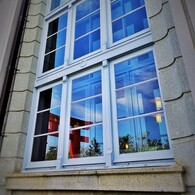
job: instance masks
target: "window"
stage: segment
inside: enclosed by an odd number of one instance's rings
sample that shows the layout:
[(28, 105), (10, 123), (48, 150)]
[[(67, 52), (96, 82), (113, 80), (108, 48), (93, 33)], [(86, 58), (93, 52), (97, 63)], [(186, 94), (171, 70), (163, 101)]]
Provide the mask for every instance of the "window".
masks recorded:
[(127, 165), (132, 162), (137, 162), (168, 159), (172, 158), (163, 105), (163, 101), (161, 96), (152, 46), (148, 46), (152, 41), (147, 19), (144, 1), (120, 0), (106, 1), (102, 0), (58, 1), (52, 0), (49, 5), (49, 11), (45, 18), (44, 34), (46, 38), (42, 40), (42, 48), (44, 48), (40, 54), (39, 65), (37, 77), (27, 143), (24, 169), (46, 168), (65, 169), (100, 167), (111, 167), (123, 165)]

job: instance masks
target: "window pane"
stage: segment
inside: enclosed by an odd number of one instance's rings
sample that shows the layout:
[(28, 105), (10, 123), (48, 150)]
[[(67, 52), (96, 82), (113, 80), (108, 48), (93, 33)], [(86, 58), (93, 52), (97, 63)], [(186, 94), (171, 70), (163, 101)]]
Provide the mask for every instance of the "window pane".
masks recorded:
[(87, 33), (100, 27), (100, 22), (99, 17), (100, 19), (99, 12), (97, 12), (93, 14), (87, 17), (86, 17), (80, 21), (76, 23), (76, 30), (75, 37), (76, 39), (81, 36), (86, 34)]
[(127, 120), (118, 122), (119, 145), (119, 148), (120, 154), (129, 153), (139, 152), (160, 150), (169, 149), (169, 145), (165, 122), (163, 113), (159, 113), (161, 114), (156, 114), (149, 116), (137, 118), (131, 120)]
[(51, 135), (43, 136), (34, 138), (33, 149), (31, 160), (32, 161), (39, 161), (52, 160), (56, 160), (57, 158), (58, 140), (58, 136), (57, 134), (53, 134)]
[(117, 105), (117, 118), (122, 118), (144, 114), (157, 111), (162, 110), (162, 103), (160, 95), (159, 87), (158, 82), (157, 80), (153, 81), (138, 85), (135, 87), (128, 88), (116, 91)]
[[(148, 28), (148, 24), (147, 19), (145, 7), (140, 7), (144, 5), (144, 1), (123, 0), (117, 0), (119, 1), (114, 1), (112, 4), (112, 26), (113, 38), (113, 42), (115, 42), (129, 36), (147, 28)], [(135, 11), (131, 12), (131, 11), (135, 9)]]
[(46, 55), (45, 58), (44, 63), (44, 67), (43, 72), (45, 72), (52, 69), (60, 66), (64, 64), (64, 57), (65, 51), (65, 47), (63, 47), (53, 52)]
[[(77, 103), (72, 103), (71, 108), (71, 118), (73, 118), (75, 119), (74, 123), (70, 125), (73, 126), (80, 126), (89, 124), (93, 124), (98, 122), (102, 122), (102, 97), (100, 96), (101, 97), (92, 98), (88, 100), (76, 102)], [(80, 122), (78, 121), (81, 120)]]
[(50, 11), (51, 11), (56, 8), (58, 7), (64, 3), (68, 1), (69, 0), (51, 0), (51, 6)]
[(97, 71), (97, 72), (92, 73), (88, 75), (81, 77), (72, 81), (72, 101), (80, 100), (91, 96), (97, 95), (102, 93), (101, 84), (101, 71)]
[(99, 0), (87, 0), (77, 6), (76, 13), (75, 35), (74, 55), (74, 59), (76, 59), (80, 57), (90, 53), (100, 48), (100, 28), (99, 30), (100, 24), (100, 15), (99, 4)]
[(125, 14), (129, 13), (129, 12), (134, 10), (144, 5), (144, 0), (116, 0), (117, 1), (113, 1), (111, 5), (112, 15), (112, 20), (114, 20), (124, 15)]
[(51, 133), (59, 130), (60, 116), (60, 108), (56, 108), (48, 111), (42, 112), (37, 114), (36, 126), (35, 131), (35, 135), (47, 133)]
[(61, 102), (62, 85), (58, 85), (54, 87), (44, 91), (40, 92), (40, 94), (38, 110), (39, 111), (50, 108), (60, 106)]
[(65, 14), (64, 14), (58, 18), (53, 21), (49, 23), (48, 32), (48, 36), (49, 36), (63, 29), (67, 26), (67, 18), (68, 16), (66, 12)]
[(115, 81), (116, 89), (127, 86), (133, 84), (137, 83), (157, 77), (155, 67), (154, 61), (153, 54), (154, 53), (150, 52), (140, 56), (124, 61), (115, 65)]
[(44, 53), (47, 53), (60, 47), (64, 45), (65, 45), (66, 37), (66, 30), (62, 30), (64, 31), (61, 31), (58, 33), (52, 36), (47, 39), (46, 48), (46, 52)]
[(75, 130), (71, 130), (70, 133), (70, 139), (69, 154), (69, 158), (91, 157), (94, 156), (102, 156), (103, 154), (103, 138), (102, 125), (96, 125), (98, 126), (93, 126), (86, 128), (82, 128)]
[[(103, 118), (102, 117), (102, 106), (101, 83), (101, 71), (98, 71), (79, 78), (72, 81), (72, 100), (71, 104), (70, 125), (70, 141), (69, 158), (74, 158), (92, 156), (99, 156), (103, 155), (103, 149), (102, 122)], [(100, 122), (102, 124), (96, 124)]]
[(98, 9), (99, 9), (100, 5), (99, 0), (87, 0), (85, 1), (79, 5), (77, 7), (76, 17), (76, 21), (77, 21), (87, 15), (93, 12)]

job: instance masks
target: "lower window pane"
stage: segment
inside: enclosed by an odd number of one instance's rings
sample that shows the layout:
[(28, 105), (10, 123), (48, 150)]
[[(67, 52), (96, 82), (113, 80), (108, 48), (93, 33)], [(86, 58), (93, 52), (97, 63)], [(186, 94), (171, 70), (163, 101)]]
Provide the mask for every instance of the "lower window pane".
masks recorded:
[(159, 113), (150, 116), (142, 117), (129, 120), (120, 121), (118, 122), (119, 144), (119, 150), (120, 154), (129, 153), (139, 152), (150, 151), (162, 150), (169, 149), (168, 135), (167, 134), (164, 117), (163, 113)]
[(56, 133), (57, 134), (48, 135), (34, 138), (33, 149), (31, 161), (39, 161), (52, 160), (56, 160), (57, 158), (57, 152), (58, 138), (58, 134)]
[(102, 156), (103, 154), (103, 138), (102, 125), (98, 125), (96, 126), (91, 126), (84, 128), (81, 127), (80, 129), (70, 131), (70, 139), (69, 154), (69, 158), (79, 158), (83, 157)]
[(45, 72), (60, 66), (64, 64), (64, 57), (65, 51), (65, 47), (64, 47), (62, 48), (61, 48), (51, 53), (46, 55), (44, 61), (43, 73), (44, 72)]

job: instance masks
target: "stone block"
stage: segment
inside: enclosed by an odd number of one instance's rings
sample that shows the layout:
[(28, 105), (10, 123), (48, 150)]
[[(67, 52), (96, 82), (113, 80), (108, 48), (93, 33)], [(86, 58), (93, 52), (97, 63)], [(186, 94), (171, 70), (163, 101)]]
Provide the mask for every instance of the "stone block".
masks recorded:
[(164, 68), (171, 65), (175, 60), (175, 58), (179, 57), (181, 56), (181, 52), (178, 41), (177, 36), (175, 30), (176, 29), (170, 29), (168, 32), (167, 36), (160, 41), (156, 42), (154, 46), (154, 52), (155, 52), (157, 68), (159, 69)]
[(37, 63), (38, 59), (36, 58), (38, 57), (32, 56), (28, 57), (20, 57), (18, 61), (18, 69), (21, 73), (25, 73), (29, 72), (36, 73)]
[(36, 41), (41, 42), (42, 30), (42, 29), (38, 27), (36, 28), (31, 28), (33, 29), (26, 28), (25, 31), (23, 41), (26, 42), (30, 43), (31, 42)]
[(17, 133), (19, 134), (5, 134), (3, 138), (2, 148), (1, 151), (1, 157), (4, 158), (14, 158), (18, 157), (19, 158), (23, 158), (24, 154), (24, 149), (26, 140), (26, 136), (25, 134), (21, 134)]
[(5, 133), (19, 133), (19, 132), (23, 133), (27, 133), (27, 129), (28, 129), (30, 113), (28, 112), (23, 111), (19, 112), (8, 112), (8, 114), (7, 121), (5, 129)]
[(176, 139), (189, 136), (193, 134), (195, 134), (195, 108), (194, 103), (192, 98), (191, 93), (187, 93), (189, 94), (184, 94), (180, 99), (166, 103), (165, 108), (167, 118), (167, 122), (171, 138), (172, 139)]
[(22, 73), (18, 72), (16, 75), (15, 79), (14, 86), (13, 90), (16, 91), (24, 91), (26, 90), (33, 91), (34, 87), (35, 79), (35, 74), (31, 73)]
[(194, 186), (195, 182), (195, 165), (194, 167), (195, 159), (195, 136), (192, 136), (190, 137), (178, 140), (174, 140), (172, 144), (175, 161), (177, 163), (183, 166), (185, 170), (184, 179), (186, 186)]
[(12, 92), (12, 96), (10, 105), (10, 109), (8, 110), (13, 111), (29, 111), (30, 113), (31, 108), (32, 96), (32, 92), (26, 91), (22, 92)]
[(47, 0), (31, 0), (31, 4), (36, 4), (45, 3), (45, 5)]
[(161, 12), (162, 8), (162, 0), (157, 0), (159, 1), (153, 0), (145, 0), (146, 7), (147, 11), (147, 14), (149, 18), (156, 15), (157, 14)]
[(26, 28), (30, 28), (31, 29), (39, 27), (42, 29), (44, 18), (44, 16), (40, 14), (39, 15), (33, 16), (28, 15), (27, 20), (28, 22), (26, 24)]
[(36, 4), (30, 4), (30, 5), (29, 13), (28, 14), (32, 16), (36, 16), (36, 15), (40, 14), (44, 15), (45, 13), (45, 6), (46, 8), (45, 2), (44, 4), (41, 0), (40, 3)]
[(22, 43), (21, 52), (20, 56), (21, 55), (23, 57), (27, 57), (34, 56), (38, 57), (39, 53), (40, 43), (36, 41), (28, 43), (24, 42)]
[(189, 92), (190, 90), (190, 88), (183, 62), (182, 58), (180, 57), (181, 58), (176, 58), (175, 62), (172, 65), (160, 70), (159, 73), (159, 80), (161, 84), (161, 87), (164, 101), (168, 101), (170, 100), (179, 98), (184, 92)]
[(162, 5), (162, 11), (154, 17), (153, 16), (150, 20), (150, 23), (152, 35), (153, 41), (157, 41), (160, 40), (166, 36), (168, 32), (168, 30), (174, 26), (173, 18), (172, 17), (170, 8), (168, 3)]

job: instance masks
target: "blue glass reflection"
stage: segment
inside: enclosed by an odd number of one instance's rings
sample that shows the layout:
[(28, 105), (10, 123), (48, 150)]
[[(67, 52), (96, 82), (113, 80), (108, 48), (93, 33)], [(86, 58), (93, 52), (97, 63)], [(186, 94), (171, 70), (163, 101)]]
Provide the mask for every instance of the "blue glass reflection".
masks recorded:
[(158, 82), (156, 79), (155, 81), (153, 81), (138, 85), (136, 87), (132, 87), (123, 89), (116, 92), (117, 102), (117, 116), (118, 118), (122, 118), (144, 114), (157, 111), (162, 110), (162, 101), (160, 96), (160, 92)]
[(97, 72), (92, 73), (88, 75), (81, 77), (72, 81), (72, 101), (74, 101), (86, 98), (92, 96), (96, 95), (101, 94), (102, 91), (101, 86), (101, 71), (97, 71)]
[(56, 49), (64, 45), (65, 45), (66, 37), (66, 29), (62, 31), (61, 31), (58, 33), (52, 36), (47, 39), (46, 50), (45, 54), (46, 53), (47, 53)]
[(48, 36), (49, 36), (65, 28), (66, 26), (67, 28), (67, 20), (68, 14), (66, 13), (64, 14), (58, 18), (53, 21), (49, 23), (48, 32)]
[(149, 52), (145, 54), (139, 56), (122, 62), (115, 65), (115, 79), (116, 89), (133, 84), (137, 83), (157, 77), (156, 72), (154, 61), (153, 53), (151, 52)]
[(151, 151), (169, 149), (169, 145), (166, 127), (165, 125), (165, 121), (163, 113), (159, 114), (157, 114), (149, 116), (137, 118), (135, 119), (122, 121), (118, 122), (119, 144), (119, 148), (120, 154), (125, 153), (143, 152), (147, 151)]
[(60, 66), (64, 64), (64, 57), (65, 51), (65, 47), (61, 48), (51, 53), (46, 55), (44, 61), (44, 65), (43, 72), (45, 72), (52, 69)]
[(100, 16), (99, 12), (97, 12), (93, 14), (87, 17), (86, 17), (80, 21), (76, 23), (75, 39), (76, 39), (81, 36), (87, 34), (87, 33), (92, 31), (100, 27)]
[(112, 20), (114, 20), (134, 10), (144, 5), (144, 0), (117, 0), (113, 2), (112, 2), (111, 6), (112, 14)]
[(60, 5), (60, 1), (62, 0), (52, 0), (51, 3), (51, 8), (50, 9), (51, 11), (56, 8)]
[(113, 22), (112, 28), (113, 34), (113, 41), (115, 42), (120, 40), (126, 37), (136, 33), (147, 28), (148, 28), (147, 16), (146, 15), (145, 7), (142, 8), (128, 15)]
[(93, 12), (98, 9), (99, 9), (100, 5), (100, 4), (99, 0), (85, 0), (84, 2), (77, 6), (76, 11), (76, 21), (77, 21), (87, 15)]
[(74, 52), (74, 59), (76, 59), (80, 57), (90, 53), (91, 52), (95, 51), (100, 48), (100, 30), (97, 30), (90, 34), (85, 36), (84, 37), (79, 39), (75, 41)]

